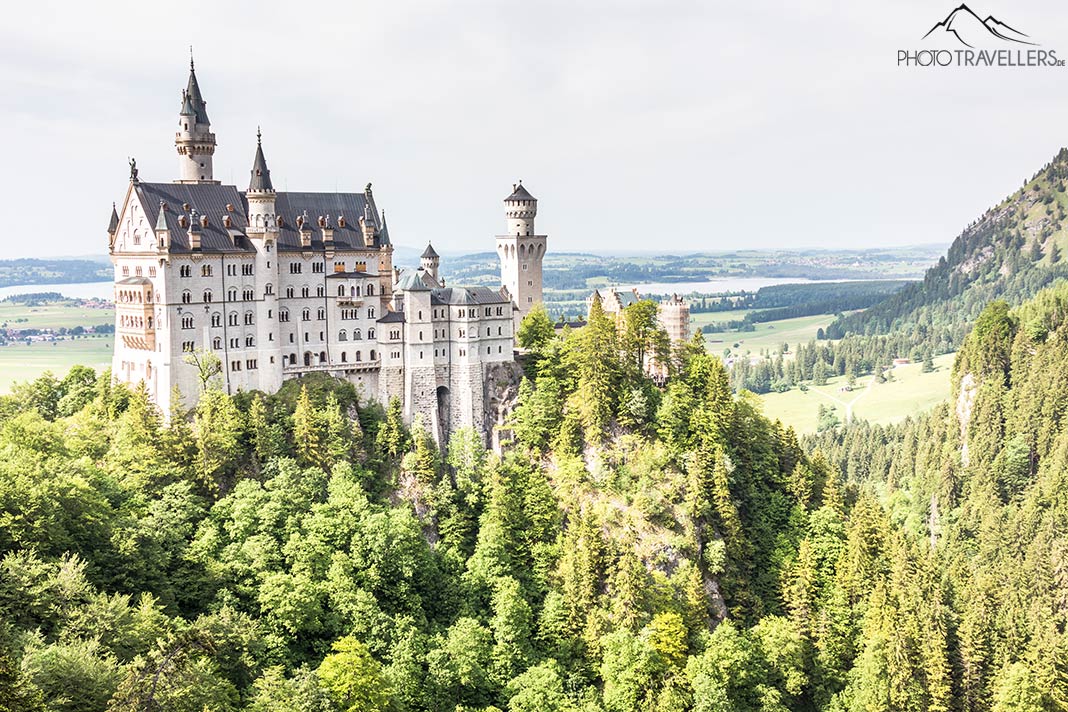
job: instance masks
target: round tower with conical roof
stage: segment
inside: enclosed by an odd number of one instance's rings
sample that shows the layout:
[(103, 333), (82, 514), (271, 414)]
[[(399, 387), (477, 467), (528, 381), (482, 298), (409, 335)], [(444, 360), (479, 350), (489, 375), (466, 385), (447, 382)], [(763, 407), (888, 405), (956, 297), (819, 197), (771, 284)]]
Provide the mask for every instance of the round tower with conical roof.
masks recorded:
[(501, 281), (513, 301), (514, 333), (518, 333), (519, 324), (533, 306), (543, 302), (542, 264), (547, 244), (547, 236), (535, 234), (534, 220), (537, 214), (537, 199), (520, 183), (513, 185), (513, 191), (504, 201), (506, 216), (507, 234), (497, 236), (496, 243), (501, 266)]
[(178, 183), (214, 183), (213, 174), (213, 156), (216, 146), (215, 136), (210, 129), (210, 123), (206, 111), (206, 102), (202, 96), (196, 76), (192, 57), (190, 57), (190, 73), (186, 88), (183, 92), (175, 143), (179, 161)]
[(440, 257), (429, 242), (421, 256), (420, 263), (422, 268), (435, 282), (439, 282), (439, 275)]

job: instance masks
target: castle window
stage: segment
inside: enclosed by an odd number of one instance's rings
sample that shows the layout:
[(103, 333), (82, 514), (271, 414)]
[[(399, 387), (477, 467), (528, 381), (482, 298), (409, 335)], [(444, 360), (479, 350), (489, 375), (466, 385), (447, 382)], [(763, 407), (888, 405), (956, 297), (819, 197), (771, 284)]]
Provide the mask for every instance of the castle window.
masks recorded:
[(361, 296), (361, 287), (358, 285), (352, 287), (352, 296), (357, 297)]
[(290, 263), (290, 274), (300, 274), (302, 271), (302, 265), (299, 263)]
[(232, 349), (238, 349), (240, 342), (239, 338), (235, 337), (234, 338), (230, 338), (229, 343), (229, 347)]
[(372, 349), (369, 354), (369, 357), (372, 362), (376, 359), (376, 355), (375, 350)]
[(250, 325), (254, 324), (254, 313), (250, 311), (245, 313), (244, 321), (245, 325)]
[(142, 269), (140, 266), (136, 266), (138, 267), (135, 267), (135, 275), (140, 277), (141, 275), (142, 277)]
[(321, 285), (320, 284), (317, 288), (317, 297), (321, 297), (325, 296), (325, 287)]
[(228, 301), (237, 301), (237, 292), (236, 288), (230, 288), (228, 291)]
[(311, 315), (310, 309), (305, 308), (302, 312), (302, 321), (310, 321), (310, 313)]
[(475, 319), (475, 309), (469, 309), (468, 312), (468, 317), (473, 319), (474, 317)]
[(240, 371), (241, 369), (241, 364), (240, 360), (234, 360), (236, 361), (231, 361), (231, 371)]
[(316, 262), (312, 264), (312, 269), (313, 273), (324, 273), (324, 263), (320, 262)]
[(346, 341), (348, 340), (347, 331), (342, 329), (339, 333), (338, 340), (341, 341)]
[(370, 341), (371, 340), (375, 339), (375, 331), (374, 329), (370, 329), (369, 328), (367, 337)]
[(423, 340), (423, 332), (421, 331), (418, 332), (418, 337), (420, 341)]
[(279, 311), (279, 322), (289, 322), (289, 311), (284, 309)]
[(326, 313), (324, 308), (319, 308), (317, 311), (317, 319), (320, 320), (324, 320), (325, 318)]
[(374, 296), (374, 288), (373, 284), (368, 284), (367, 289), (367, 296)]
[(418, 310), (417, 315), (418, 313), (418, 319), (421, 320), (422, 320), (422, 314), (421, 310)]
[(191, 277), (191, 265), (182, 265), (179, 270), (180, 276), (184, 278)]
[(486, 309), (485, 307), (485, 316), (491, 316), (491, 310), (488, 306)]
[(193, 341), (183, 341), (182, 344), (182, 350), (185, 352), (193, 352), (195, 348), (195, 345)]
[(253, 347), (254, 345), (254, 337), (252, 336), (247, 336), (246, 339), (246, 344), (245, 342), (246, 347)]
[(353, 339), (358, 341), (363, 339), (362, 338), (361, 331), (360, 329), (354, 329), (353, 335)]
[(341, 352), (340, 360), (343, 364), (347, 362), (347, 353), (345, 352)]
[(319, 359), (320, 363), (325, 363), (327, 360), (326, 353), (327, 352), (323, 351), (319, 353)]
[(205, 290), (203, 294), (203, 301), (209, 304), (212, 300), (212, 294), (211, 290)]
[(211, 265), (202, 265), (202, 277), (208, 277), (212, 276), (212, 269)]
[(222, 346), (222, 341), (221, 337), (214, 337), (212, 343), (213, 349), (217, 350), (221, 350)]
[(155, 277), (156, 275), (156, 270), (155, 266), (150, 266), (149, 269), (149, 276), (151, 277)]
[(246, 264), (242, 265), (242, 275), (249, 276), (253, 275), (254, 264)]
[(236, 265), (230, 264), (231, 265), (227, 265), (227, 275), (230, 276), (236, 276)]
[(127, 266), (123, 266), (122, 269), (122, 273), (124, 277), (129, 276), (129, 267)]
[(289, 336), (289, 341), (290, 343), (294, 343), (295, 339), (295, 337), (293, 333), (290, 333)]
[(344, 297), (345, 295), (345, 287), (344, 285), (340, 285), (338, 286), (337, 295), (339, 297)]
[(273, 285), (269, 283), (265, 285), (264, 294), (267, 295), (272, 295), (273, 293)]
[(502, 348), (499, 344), (498, 347), (498, 353), (502, 353)]
[(498, 335), (502, 335), (502, 327), (499, 326), (498, 329)]
[(325, 333), (322, 331), (320, 331), (319, 334), (319, 339), (320, 341), (324, 341), (325, 339)]
[(372, 320), (375, 316), (375, 309), (372, 307), (368, 307), (367, 312), (367, 317)]
[(181, 329), (190, 329), (194, 328), (194, 321), (192, 315), (184, 315), (181, 320)]
[(230, 312), (228, 319), (228, 324), (231, 326), (238, 326), (239, 322), (238, 312)]
[(302, 297), (309, 297), (309, 289), (307, 286), (303, 286), (301, 291), (302, 295)]
[[(289, 358), (289, 364), (295, 366), (297, 363), (297, 358), (295, 353), (291, 353), (288, 358)], [(285, 356), (283, 359), (283, 365), (285, 365)]]
[(191, 303), (191, 293), (187, 290), (182, 293), (181, 300), (183, 304), (187, 304)]
[(246, 361), (246, 365), (247, 369), (252, 370), (257, 369), (258, 365), (258, 359), (250, 359)]
[(502, 308), (497, 306), (496, 313), (497, 316), (501, 316), (502, 314)]
[(222, 317), (220, 313), (213, 313), (211, 316), (211, 327), (222, 327)]
[(243, 300), (248, 301), (253, 301), (255, 298), (254, 294), (254, 290), (250, 289), (245, 289), (243, 292)]
[(362, 355), (361, 351), (356, 351), (355, 354), (355, 361), (359, 363), (362, 359)]
[(286, 290), (286, 297), (289, 298), (293, 298), (294, 296), (294, 291), (293, 287), (287, 287)]

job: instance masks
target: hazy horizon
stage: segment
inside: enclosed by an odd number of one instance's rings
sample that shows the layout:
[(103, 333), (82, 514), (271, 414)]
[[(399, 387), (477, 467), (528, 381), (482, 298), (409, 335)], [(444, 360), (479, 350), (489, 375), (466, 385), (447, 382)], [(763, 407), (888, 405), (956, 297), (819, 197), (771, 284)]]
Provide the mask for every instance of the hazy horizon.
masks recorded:
[[(0, 245), (1, 258), (103, 254), (111, 202), (123, 200), (128, 183), (127, 156), (136, 156), (143, 181), (172, 181), (177, 174), (173, 138), (191, 43), (217, 141), (216, 179), (246, 187), (259, 124), (277, 189), (359, 191), (371, 181), (395, 243), (416, 248), (430, 239), (440, 251), (457, 254), (487, 251), (503, 225), (502, 200), (519, 178), (540, 201), (538, 226), (556, 252), (683, 254), (766, 248), (807, 250), (948, 243), (972, 220), (1013, 191), (1068, 143), (1068, 99), (1054, 89), (1068, 69), (899, 69), (895, 51), (922, 47), (919, 37), (956, 4), (908, 2), (880, 9), (821, 1), (800, 6), (762, 2), (718, 9), (685, 3), (551, 3), (540, 5), (405, 3), (359, 6), (329, 2), (308, 19), (303, 7), (279, 2), (220, 7), (197, 1), (185, 6), (190, 22), (150, 5), (38, 3), (16, 7), (1, 32), (0, 119), (8, 129), (10, 169), (0, 178), (17, 234)], [(1030, 32), (1041, 46), (1068, 58), (1068, 19), (1050, 2), (974, 4), (975, 8)], [(63, 222), (43, 239), (26, 237), (30, 226), (56, 216)]]

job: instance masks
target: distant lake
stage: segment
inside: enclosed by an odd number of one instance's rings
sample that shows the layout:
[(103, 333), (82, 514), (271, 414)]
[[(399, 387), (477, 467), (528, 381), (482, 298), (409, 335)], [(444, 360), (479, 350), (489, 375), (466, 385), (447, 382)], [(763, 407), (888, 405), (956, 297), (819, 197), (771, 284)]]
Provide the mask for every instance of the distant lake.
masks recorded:
[(791, 284), (830, 283), (853, 281), (869, 281), (844, 279), (828, 280), (814, 280), (802, 278), (726, 277), (693, 282), (671, 282), (621, 285), (614, 288), (618, 290), (636, 288), (640, 294), (656, 294), (660, 295), (677, 293), (683, 295), (695, 292), (705, 294), (713, 294), (744, 291), (754, 292), (763, 287)]
[(102, 281), (67, 284), (37, 284), (0, 287), (0, 300), (9, 296), (36, 293), (57, 292), (66, 297), (78, 299), (85, 299), (98, 298), (112, 301), (114, 293), (114, 286), (112, 281)]

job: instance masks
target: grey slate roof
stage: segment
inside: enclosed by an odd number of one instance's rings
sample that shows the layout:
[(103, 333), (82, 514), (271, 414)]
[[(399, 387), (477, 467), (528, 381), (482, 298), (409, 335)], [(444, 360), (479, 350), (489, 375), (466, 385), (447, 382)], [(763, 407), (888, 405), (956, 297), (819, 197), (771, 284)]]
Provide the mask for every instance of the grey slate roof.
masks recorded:
[(439, 256), (434, 249), (428, 241), (428, 244), (421, 256), (421, 258), (439, 258)]
[(513, 193), (505, 201), (524, 200), (536, 200), (520, 182), (514, 189)]
[(378, 319), (378, 323), (403, 323), (405, 320), (403, 311), (392, 311), (386, 313), (382, 318)]
[(113, 203), (113, 208), (109, 224), (108, 231), (109, 235), (114, 235), (117, 231), (118, 226), (119, 222), (119, 218), (117, 212), (115, 203)]
[(497, 291), (486, 287), (477, 286), (475, 287), (453, 287), (433, 289), (431, 295), (431, 303), (437, 305), (496, 305), (510, 303), (510, 300)]
[(396, 289), (399, 291), (430, 291), (430, 288), (423, 281), (419, 273), (413, 270), (404, 275), (397, 284)]
[[(310, 219), (312, 250), (323, 250), (322, 231), (317, 224), (318, 216), (330, 216), (330, 224), (333, 230), (333, 241), (335, 250), (356, 249), (365, 249), (358, 218), (364, 216), (367, 203), (365, 193), (335, 193), (283, 192), (276, 195), (276, 214), (282, 218), (282, 224), (279, 228), (278, 248), (284, 251), (301, 251), (300, 231), (296, 224), (296, 218), (306, 212)], [(379, 229), (376, 235), (374, 248), (389, 243), (382, 240), (382, 233)], [(373, 209), (367, 211), (376, 228), (380, 228)], [(347, 223), (341, 228), (338, 220), (342, 215)]]
[[(198, 184), (154, 183), (139, 182), (133, 187), (150, 222), (158, 227), (161, 201), (166, 204), (164, 220), (170, 235), (171, 253), (190, 253), (187, 229), (179, 225), (179, 218), (183, 213), (183, 204), (189, 204), (191, 211), (208, 217), (208, 227), (200, 228), (198, 221), (194, 221), (201, 235), (201, 253), (234, 253), (255, 252), (250, 243), (242, 237), (247, 227), (247, 208), (242, 194), (233, 186), (203, 183)], [(228, 231), (223, 224), (223, 215), (230, 215), (233, 227)], [(235, 209), (231, 212), (226, 211), (228, 204)], [(236, 233), (238, 237), (236, 246), (233, 237)]]
[(262, 148), (261, 135), (259, 129), (257, 131), (257, 147), (253, 166), (251, 172), (251, 178), (249, 187), (249, 191), (260, 191), (265, 192), (274, 190), (270, 177), (270, 172), (267, 166)]

